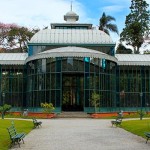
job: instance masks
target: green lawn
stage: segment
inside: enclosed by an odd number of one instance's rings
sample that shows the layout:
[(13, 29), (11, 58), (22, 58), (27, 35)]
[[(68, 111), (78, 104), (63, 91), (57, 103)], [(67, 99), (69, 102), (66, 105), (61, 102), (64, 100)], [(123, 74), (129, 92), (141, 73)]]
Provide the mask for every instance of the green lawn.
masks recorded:
[(8, 150), (9, 147), (11, 142), (10, 139), (8, 132), (6, 128), (10, 126), (11, 125), (11, 121), (13, 120), (13, 121), (16, 128), (18, 132), (23, 132), (27, 134), (28, 133), (33, 129), (33, 125), (32, 121), (18, 120), (14, 120), (12, 118), (12, 120), (6, 119), (0, 119), (0, 150)]
[(122, 126), (121, 127), (126, 130), (134, 134), (141, 136), (145, 138), (144, 133), (145, 132), (150, 132), (150, 119), (146, 119), (142, 120), (134, 120), (124, 121), (122, 122)]

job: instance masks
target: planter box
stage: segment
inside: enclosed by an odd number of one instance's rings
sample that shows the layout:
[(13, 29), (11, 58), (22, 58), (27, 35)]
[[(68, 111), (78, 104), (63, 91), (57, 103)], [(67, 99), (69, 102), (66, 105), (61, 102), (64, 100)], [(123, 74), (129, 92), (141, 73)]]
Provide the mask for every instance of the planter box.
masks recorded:
[(113, 113), (92, 113), (91, 116), (93, 118), (102, 118), (115, 116), (119, 115), (115, 112)]
[(30, 117), (37, 117), (47, 119), (56, 117), (55, 116), (55, 114), (53, 113), (49, 114), (45, 113), (35, 113), (29, 112), (28, 115)]
[[(46, 113), (38, 112), (34, 113), (36, 112), (28, 112), (27, 115), (27, 117), (31, 117), (35, 118), (33, 117), (37, 118), (36, 117), (45, 119), (54, 118), (55, 117), (55, 113), (48, 114)], [(6, 114), (11, 114), (17, 117), (20, 116), (18, 117), (22, 117), (23, 116), (21, 112), (11, 112)]]

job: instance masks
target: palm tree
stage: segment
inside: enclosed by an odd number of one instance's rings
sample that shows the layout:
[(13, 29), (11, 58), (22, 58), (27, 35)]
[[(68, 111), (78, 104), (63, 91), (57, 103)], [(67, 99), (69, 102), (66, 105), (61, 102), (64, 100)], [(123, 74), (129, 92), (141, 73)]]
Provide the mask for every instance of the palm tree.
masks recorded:
[(116, 24), (109, 23), (112, 21), (116, 21), (114, 17), (108, 15), (107, 17), (106, 14), (103, 12), (102, 16), (99, 21), (99, 30), (101, 30), (105, 32), (105, 33), (109, 35), (109, 31), (115, 32), (115, 33), (119, 34), (118, 29)]

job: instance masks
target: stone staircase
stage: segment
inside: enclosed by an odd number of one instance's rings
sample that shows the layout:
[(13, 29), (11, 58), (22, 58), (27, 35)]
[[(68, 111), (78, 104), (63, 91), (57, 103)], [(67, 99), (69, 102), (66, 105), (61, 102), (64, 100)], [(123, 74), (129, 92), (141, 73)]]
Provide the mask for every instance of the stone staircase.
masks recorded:
[(61, 113), (56, 115), (55, 118), (90, 118), (92, 117), (88, 114), (84, 112), (61, 112)]

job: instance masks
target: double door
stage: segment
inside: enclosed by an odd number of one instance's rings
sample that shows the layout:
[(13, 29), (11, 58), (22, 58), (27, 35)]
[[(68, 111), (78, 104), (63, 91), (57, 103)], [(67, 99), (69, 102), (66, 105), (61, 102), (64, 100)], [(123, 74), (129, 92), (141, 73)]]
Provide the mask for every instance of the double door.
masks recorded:
[(62, 110), (65, 111), (83, 111), (84, 96), (83, 81), (83, 75), (76, 75), (68, 74), (64, 74), (62, 80)]

